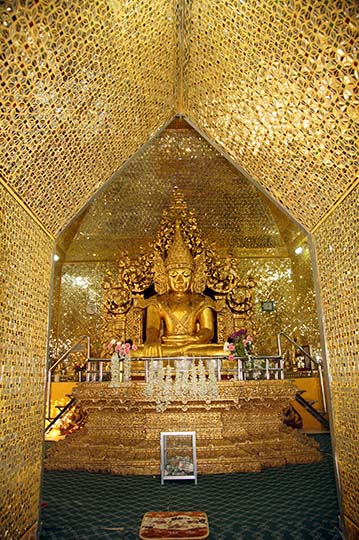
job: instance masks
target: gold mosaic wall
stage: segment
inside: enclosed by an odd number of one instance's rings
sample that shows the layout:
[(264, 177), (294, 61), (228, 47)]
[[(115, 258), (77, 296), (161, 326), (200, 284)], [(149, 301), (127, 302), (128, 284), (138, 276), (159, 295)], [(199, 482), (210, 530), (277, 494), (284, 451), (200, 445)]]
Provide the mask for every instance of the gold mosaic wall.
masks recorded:
[[(103, 320), (101, 314), (102, 292), (102, 284), (106, 270), (114, 269), (114, 265), (109, 262), (64, 264), (61, 269), (61, 289), (59, 289), (59, 296), (55, 298), (58, 310), (52, 314), (50, 352), (52, 358), (57, 358), (78, 341), (81, 336), (86, 335), (91, 336), (91, 351), (93, 356), (99, 356), (101, 352), (101, 327)], [(73, 354), (59, 367), (64, 368), (67, 376), (75, 376), (72, 367), (78, 363), (84, 363), (84, 356)]]
[[(301, 280), (310, 282), (311, 268), (293, 271), (296, 265), (292, 265), (290, 258), (259, 258), (254, 257), (250, 259), (240, 259), (237, 263), (237, 271), (244, 281), (247, 275), (252, 275), (255, 281), (253, 325), (255, 329), (255, 349), (257, 354), (277, 354), (277, 335), (281, 330), (294, 337), (302, 344), (310, 344), (315, 354), (321, 354), (318, 322), (314, 296), (313, 284), (296, 283), (293, 274), (300, 270)], [(112, 261), (94, 263), (90, 262), (64, 264), (62, 268), (61, 296), (59, 300), (59, 311), (55, 314), (52, 326), (51, 341), (53, 357), (57, 357), (72, 345), (83, 335), (91, 335), (92, 354), (96, 356), (101, 353), (101, 335), (103, 320), (101, 305), (103, 300), (101, 284), (104, 279), (106, 271), (114, 268)], [(74, 355), (64, 363), (67, 376), (74, 377), (73, 366), (79, 362), (78, 356)], [(261, 302), (270, 300), (275, 302), (275, 312), (262, 312)], [(282, 344), (284, 351), (288, 344), (285, 340)], [(120, 338), (125, 336), (113, 336)]]
[(344, 493), (344, 513), (359, 527), (359, 446), (358, 429), (359, 407), (359, 259), (359, 191), (357, 187), (324, 223), (315, 234), (317, 246), (320, 277), (320, 282), (327, 338), (329, 368), (331, 380), (331, 393), (334, 417), (335, 435), (337, 453), (342, 485)]
[[(357, 367), (358, 363), (358, 313), (354, 290), (354, 276), (357, 271), (358, 245), (357, 207), (352, 193), (331, 217), (326, 217), (335, 203), (346, 197), (358, 180), (359, 63), (357, 45), (359, 36), (358, 3), (353, 1), (294, 0), (290, 2), (252, 1), (243, 2), (210, 0), (206, 1), (195, 0), (187, 5), (187, 30), (185, 44), (184, 114), (254, 179), (283, 204), (297, 220), (309, 229), (322, 224), (316, 232), (319, 252), (319, 264), (327, 329), (334, 401), (335, 421), (343, 480), (344, 502), (347, 514), (359, 530), (359, 510), (357, 489), (359, 472), (357, 431), (352, 428), (358, 421)], [(333, 243), (339, 247), (336, 253), (329, 252), (329, 246)], [(342, 236), (349, 246), (344, 251)], [(348, 216), (345, 210), (349, 205), (350, 209)]]
[(0, 95), (7, 134), (1, 146), (0, 162), (7, 182), (19, 195), (48, 230), (54, 233), (73, 216), (117, 169), (165, 123), (176, 113), (177, 46), (175, 4), (166, 0), (157, 0), (149, 2), (118, 2), (114, 0), (75, 0), (70, 4), (64, 0), (52, 0), (45, 2), (25, 2), (6, 0), (1, 3), (0, 14), (2, 30), (1, 47), (4, 57)]
[[(310, 345), (314, 356), (318, 354), (322, 357), (320, 341), (319, 327), (312, 274), (312, 265), (305, 252), (299, 256), (283, 258), (279, 257), (255, 258), (241, 259), (238, 263), (238, 269), (239, 275), (251, 274), (257, 284), (254, 291), (254, 314), (253, 319), (256, 330), (256, 354), (277, 354), (277, 336), (279, 332), (284, 332), (293, 338), (301, 345)], [(274, 312), (263, 312), (260, 304), (264, 301), (274, 301), (275, 307)], [(283, 352), (291, 349), (289, 342), (282, 337), (281, 344)]]
[(59, 238), (60, 245), (66, 252), (66, 261), (102, 260), (115, 259), (121, 250), (128, 250), (131, 255), (137, 255), (140, 244), (145, 248), (154, 238), (164, 209), (170, 205), (175, 187), (181, 191), (190, 208), (194, 210), (203, 235), (226, 254), (236, 249), (249, 248), (275, 249), (285, 247), (279, 227), (292, 229), (290, 221), (282, 216), (274, 219), (270, 208), (256, 188), (200, 136), (184, 122), (173, 122), (174, 127), (166, 129), (156, 138), (117, 175), (111, 185), (94, 201), (85, 215), (72, 226), (73, 232), (66, 232), (65, 239)]
[(194, 0), (187, 6), (187, 33), (185, 37), (184, 114), (222, 148), (254, 179), (262, 185), (304, 225), (311, 228), (324, 216), (335, 200), (345, 193), (357, 176), (358, 158), (357, 138), (359, 113), (358, 53), (357, 46), (359, 37), (358, 6), (357, 1), (317, 0), (294, 0), (290, 2), (219, 0)]
[(1, 277), (0, 306), (1, 335), (0, 344), (1, 384), (0, 402), (1, 418), (1, 458), (0, 463), (1, 490), (0, 538), (17, 540), (36, 522), (38, 515), (42, 455), (45, 355), (51, 263), (52, 241), (8, 193), (4, 188), (0, 187), (1, 228), (0, 243), (0, 273)]

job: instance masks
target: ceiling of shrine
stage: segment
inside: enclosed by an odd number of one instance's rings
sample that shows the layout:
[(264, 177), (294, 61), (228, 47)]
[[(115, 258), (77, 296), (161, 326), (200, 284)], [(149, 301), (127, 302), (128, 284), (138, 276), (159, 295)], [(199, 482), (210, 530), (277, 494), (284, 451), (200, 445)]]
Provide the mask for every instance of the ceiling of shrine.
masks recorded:
[(212, 140), (219, 144), (236, 163), (263, 186), (295, 216), (297, 220), (311, 229), (326, 216), (328, 210), (358, 182), (359, 58), (358, 52), (359, 34), (359, 14), (357, 1), (317, 0), (293, 0), (285, 2), (261, 1), (227, 1), (208, 0), (189, 2), (187, 9), (188, 25), (186, 35), (184, 89), (186, 115)]
[[(311, 230), (358, 182), (358, 160), (357, 127), (359, 114), (358, 61), (358, 3), (351, 0), (293, 0), (289, 2), (218, 0), (168, 1), (73, 0), (70, 4), (56, 0), (23, 3), (6, 0), (1, 4), (3, 68), (0, 94), (6, 129), (0, 157), (3, 184), (17, 194), (50, 234), (56, 235), (120, 167), (180, 112), (306, 227)], [(125, 236), (128, 223), (134, 223), (134, 236), (142, 228), (149, 236), (177, 178), (174, 172), (167, 181), (163, 169), (155, 181), (155, 162), (150, 173), (143, 157), (138, 157), (125, 172), (124, 180), (116, 185), (121, 226), (116, 234)], [(253, 187), (242, 190), (243, 178), (232, 178), (228, 175), (217, 199), (214, 194), (223, 178), (210, 178), (203, 184), (209, 204), (206, 213), (207, 227), (216, 227), (215, 241), (223, 242), (225, 228), (233, 228), (234, 219), (253, 207)], [(259, 234), (252, 221), (246, 221), (232, 232), (239, 246), (250, 245)], [(183, 190), (196, 207), (200, 198), (199, 179), (185, 179), (178, 173)], [(276, 242), (271, 224), (263, 236), (263, 242)], [(138, 211), (145, 198), (148, 205), (141, 218)], [(265, 207), (258, 202), (260, 228)], [(129, 201), (137, 198), (139, 207), (130, 206)], [(150, 144), (143, 153), (152, 153)]]
[(4, 180), (11, 190), (15, 191), (50, 233), (55, 234), (84, 206), (88, 200), (111, 176), (117, 169), (176, 114), (177, 68), (177, 35), (174, 5), (167, 0), (120, 2), (113, 0), (75, 0), (71, 2), (52, 0), (44, 2), (17, 2), (6, 0), (0, 3), (2, 29), (2, 49), (5, 58), (0, 89), (0, 96), (6, 120), (6, 137), (1, 147), (0, 161)]

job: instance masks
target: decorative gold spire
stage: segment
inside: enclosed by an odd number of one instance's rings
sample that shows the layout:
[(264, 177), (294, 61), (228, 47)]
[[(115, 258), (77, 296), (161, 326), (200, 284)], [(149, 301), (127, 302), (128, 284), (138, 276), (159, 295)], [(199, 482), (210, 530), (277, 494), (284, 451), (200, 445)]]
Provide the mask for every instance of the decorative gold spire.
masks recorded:
[(193, 260), (192, 256), (183, 239), (181, 234), (180, 225), (178, 221), (176, 221), (176, 226), (174, 239), (172, 244), (168, 251), (168, 255), (165, 264), (167, 269), (178, 267), (187, 268), (193, 269)]

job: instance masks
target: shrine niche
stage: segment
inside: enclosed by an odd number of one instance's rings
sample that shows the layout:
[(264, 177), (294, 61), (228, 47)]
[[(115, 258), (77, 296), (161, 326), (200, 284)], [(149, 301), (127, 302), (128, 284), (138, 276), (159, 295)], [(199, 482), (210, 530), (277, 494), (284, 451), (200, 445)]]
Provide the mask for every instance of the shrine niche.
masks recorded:
[[(103, 283), (102, 325), (101, 336), (103, 357), (108, 356), (107, 344), (114, 338), (123, 339), (131, 339), (138, 344), (146, 344), (146, 312), (157, 297), (167, 302), (166, 289), (169, 278), (166, 272), (169, 267), (187, 267), (191, 274), (191, 302), (201, 304), (213, 314), (214, 328), (209, 340), (201, 341), (200, 355), (223, 354), (223, 344), (231, 333), (243, 327), (255, 335), (253, 320), (253, 291), (256, 283), (249, 275), (244, 282), (237, 275), (235, 261), (228, 257), (224, 258), (219, 256), (214, 246), (209, 245), (202, 237), (193, 211), (189, 210), (180, 192), (175, 190), (170, 208), (164, 211), (153, 243), (141, 251), (136, 259), (131, 259), (126, 252), (122, 252), (119, 258), (117, 272), (108, 272)], [(188, 347), (174, 350), (173, 356), (179, 356), (178, 351), (185, 355)], [(163, 340), (171, 341), (168, 336), (164, 336)], [(192, 321), (193, 327), (200, 322)], [(181, 340), (177, 335), (177, 345)], [(165, 347), (164, 352), (171, 350)], [(172, 307), (166, 306), (170, 312)], [(154, 353), (146, 356), (156, 356)]]
[[(317, 447), (307, 438), (283, 426), (283, 411), (295, 397), (296, 389), (292, 383), (279, 378), (279, 367), (269, 372), (267, 380), (240, 380), (229, 364), (233, 360), (225, 359), (224, 344), (229, 335), (244, 328), (253, 335), (257, 334), (254, 319), (254, 294), (258, 286), (250, 276), (242, 271), (241, 263), (232, 256), (220, 256), (219, 251), (203, 239), (194, 212), (189, 210), (180, 192), (176, 189), (171, 206), (164, 211), (154, 241), (134, 257), (124, 252), (120, 255), (116, 271), (108, 272), (102, 286), (101, 328), (102, 358), (110, 357), (108, 344), (114, 340), (132, 340), (138, 347), (136, 353), (125, 359), (131, 375), (116, 379), (111, 368), (111, 380), (91, 378), (93, 371), (89, 368), (89, 378), (72, 392), (77, 403), (87, 415), (87, 425), (56, 445), (48, 454), (45, 465), (47, 469), (85, 470), (121, 474), (158, 474), (160, 470), (160, 432), (196, 432), (198, 444), (198, 470), (199, 474), (247, 471), (258, 471), (270, 466), (321, 461), (322, 457)], [(105, 364), (109, 362), (94, 358), (94, 363)], [(214, 365), (218, 367), (216, 379)]]

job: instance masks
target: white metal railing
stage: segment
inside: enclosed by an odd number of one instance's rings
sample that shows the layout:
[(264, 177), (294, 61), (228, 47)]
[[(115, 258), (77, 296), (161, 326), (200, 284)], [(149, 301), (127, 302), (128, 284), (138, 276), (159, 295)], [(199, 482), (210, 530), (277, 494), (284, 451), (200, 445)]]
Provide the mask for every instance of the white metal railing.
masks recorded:
[[(144, 362), (144, 375), (145, 381), (148, 381), (149, 369), (150, 364), (157, 366), (161, 361), (164, 368), (171, 367), (175, 370), (184, 371), (188, 371), (190, 368), (191, 362), (195, 361), (197, 364), (201, 359), (208, 368), (208, 362), (214, 363), (217, 380), (221, 380), (221, 372), (222, 360), (228, 357), (210, 356), (202, 357), (198, 356), (194, 357), (171, 357), (133, 357), (129, 358), (130, 363), (139, 362)], [(103, 382), (103, 377), (106, 372), (105, 368), (108, 363), (109, 365), (112, 359), (96, 358), (88, 358), (86, 374), (86, 382)], [(119, 370), (123, 371), (123, 363)]]
[(284, 364), (282, 356), (249, 356), (245, 357), (240, 357), (236, 358), (238, 365), (238, 380), (257, 379), (264, 379), (268, 380), (273, 379), (284, 379)]
[(85, 341), (86, 341), (86, 346), (83, 351), (86, 353), (86, 361), (90, 356), (90, 337), (85, 335), (84, 335), (66, 351), (65, 351), (61, 357), (57, 360), (49, 367), (47, 375), (46, 398), (46, 418), (50, 420), (51, 410), (51, 386), (52, 374), (57, 366), (67, 358), (71, 353), (75, 352), (79, 352), (79, 345)]
[[(130, 357), (130, 366), (134, 362), (144, 362), (144, 379), (148, 381), (150, 363), (153, 367), (161, 361), (164, 368), (170, 366), (174, 373), (180, 371), (189, 371), (192, 361), (197, 363), (202, 360), (208, 371), (209, 364), (214, 365), (216, 377), (218, 381), (222, 380), (223, 374), (227, 379), (230, 375), (234, 379), (241, 380), (262, 379), (266, 380), (275, 379), (285, 379), (284, 361), (282, 356), (281, 337), (286, 339), (314, 364), (318, 367), (318, 372), (322, 396), (324, 413), (327, 411), (323, 377), (322, 362), (320, 357), (314, 358), (292, 338), (283, 332), (277, 334), (278, 355), (234, 357), (234, 360), (229, 360), (227, 355), (220, 356), (176, 357), (146, 357), (140, 358)], [(47, 411), (47, 418), (50, 418), (51, 404), (51, 382), (52, 374), (58, 365), (71, 353), (76, 351), (81, 343), (86, 342), (86, 377), (86, 382), (103, 382), (105, 373), (110, 373), (110, 358), (90, 358), (90, 336), (83, 336), (66, 351), (48, 370), (46, 395)], [(223, 372), (223, 360), (228, 364)], [(120, 369), (123, 375), (123, 362)]]
[(150, 364), (155, 368), (159, 366), (159, 362), (162, 362), (164, 369), (170, 366), (174, 372), (189, 372), (194, 361), (197, 366), (201, 360), (208, 370), (211, 363), (214, 367), (217, 380), (220, 381), (222, 377), (221, 368), (222, 370), (222, 361), (227, 357), (211, 356), (193, 356), (191, 357), (159, 357), (153, 358), (149, 357), (141, 359), (145, 361), (145, 380), (148, 381)]
[[(281, 356), (258, 356), (236, 357), (232, 360), (228, 360), (228, 356), (168, 357), (145, 357), (141, 358), (131, 357), (129, 360), (131, 365), (135, 362), (144, 362), (144, 375), (145, 381), (148, 381), (150, 364), (155, 368), (159, 366), (161, 361), (164, 369), (170, 366), (173, 371), (181, 371), (185, 372), (190, 370), (192, 361), (197, 364), (202, 360), (208, 372), (210, 363), (214, 365), (216, 377), (219, 382), (225, 376), (232, 375), (234, 379), (242, 380), (259, 379), (284, 379), (284, 363)], [(106, 371), (106, 367), (110, 367), (111, 359), (97, 358), (88, 358), (86, 374), (86, 382), (102, 382), (105, 372), (109, 373), (109, 369)], [(225, 371), (223, 368), (223, 363), (224, 359), (227, 363)], [(123, 373), (123, 363), (120, 369)]]

